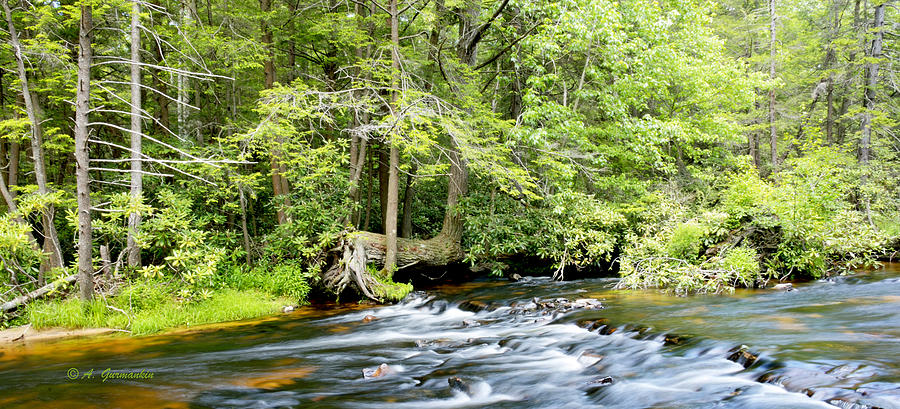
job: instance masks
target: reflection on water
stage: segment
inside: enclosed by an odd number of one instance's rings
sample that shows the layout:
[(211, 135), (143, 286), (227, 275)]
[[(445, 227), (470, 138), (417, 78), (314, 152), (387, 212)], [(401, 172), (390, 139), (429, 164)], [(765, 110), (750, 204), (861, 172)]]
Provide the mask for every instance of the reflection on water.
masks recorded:
[[(401, 304), (371, 309), (350, 308), (323, 313), (307, 310), (278, 318), (204, 331), (142, 338), (111, 337), (40, 344), (0, 351), (0, 407), (60, 407), (285, 408), (289, 407), (428, 408), (477, 407), (751, 408), (900, 407), (900, 272), (894, 264), (886, 270), (800, 285), (793, 292), (741, 291), (731, 296), (674, 297), (650, 291), (615, 292), (608, 289), (615, 282), (603, 279), (559, 283), (540, 278), (518, 283), (485, 282), (435, 288), (427, 293), (415, 293)], [(521, 308), (534, 298), (603, 299), (606, 309), (551, 314), (545, 309)], [(104, 369), (153, 372), (153, 379), (99, 379)], [(748, 368), (727, 358), (738, 345), (747, 345), (745, 354), (757, 358)], [(376, 367), (387, 362), (388, 376), (364, 380), (362, 369)], [(71, 367), (83, 374), (94, 369), (93, 379), (66, 379)], [(449, 388), (450, 377), (460, 377), (467, 392)], [(374, 315), (379, 319), (364, 323), (366, 315)]]

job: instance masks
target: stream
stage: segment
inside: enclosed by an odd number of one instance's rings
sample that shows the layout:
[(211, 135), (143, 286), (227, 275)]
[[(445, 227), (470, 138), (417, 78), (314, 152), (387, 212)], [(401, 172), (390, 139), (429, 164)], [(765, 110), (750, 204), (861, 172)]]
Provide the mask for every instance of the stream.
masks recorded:
[[(371, 308), (344, 305), (325, 311), (308, 308), (267, 319), (222, 325), (205, 330), (136, 338), (109, 336), (29, 344), (0, 350), (0, 408), (296, 408), (446, 408), (469, 407), (512, 408), (900, 408), (900, 264), (893, 263), (880, 270), (796, 285), (796, 291), (740, 290), (730, 295), (675, 297), (655, 291), (612, 291), (613, 278), (559, 282), (537, 277), (515, 283), (489, 280), (437, 287), (412, 294), (400, 304)], [(539, 304), (560, 299), (600, 299), (604, 308), (548, 308)], [(365, 379), (362, 370), (375, 368), (386, 362), (385, 376)], [(144, 378), (116, 379), (110, 373), (141, 373)], [(447, 379), (458, 377), (464, 387), (450, 388)]]

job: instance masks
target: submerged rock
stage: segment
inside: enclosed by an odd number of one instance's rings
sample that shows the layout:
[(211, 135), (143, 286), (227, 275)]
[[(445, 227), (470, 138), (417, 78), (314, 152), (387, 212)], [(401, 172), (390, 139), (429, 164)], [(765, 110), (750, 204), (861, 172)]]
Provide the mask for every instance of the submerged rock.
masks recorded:
[(378, 320), (378, 318), (372, 315), (366, 315), (362, 320), (363, 323), (368, 323), (373, 321)]
[(415, 345), (420, 348), (455, 348), (463, 346), (471, 343), (476, 340), (471, 338), (464, 340), (454, 340), (447, 338), (440, 338), (431, 340), (423, 339), (419, 339), (415, 341)]
[(602, 304), (599, 300), (591, 298), (585, 298), (581, 299), (577, 299), (571, 304), (575, 308), (602, 308)]
[(609, 385), (615, 382), (613, 378), (609, 376), (605, 376), (591, 381), (588, 383), (591, 385)]
[(758, 355), (754, 354), (750, 352), (748, 347), (742, 344), (741, 346), (730, 349), (727, 359), (742, 365), (744, 368), (748, 368), (758, 359)]
[(523, 303), (514, 303), (511, 305), (510, 314), (520, 314), (537, 311), (544, 315), (548, 315), (558, 313), (563, 313), (575, 310), (583, 310), (600, 309), (604, 308), (599, 300), (591, 298), (586, 298), (571, 300), (564, 298), (559, 298), (544, 300), (535, 297), (531, 301)]
[(470, 300), (464, 302), (459, 305), (459, 309), (466, 311), (473, 312), (478, 312), (483, 311), (489, 309), (489, 305), (481, 301), (474, 300)]
[(666, 334), (664, 337), (664, 344), (667, 345), (677, 345), (681, 344), (687, 339), (685, 336), (672, 334)]
[(596, 320), (581, 320), (577, 322), (578, 326), (586, 329), (589, 331), (594, 331), (604, 327), (608, 326), (609, 322), (608, 318), (601, 318)]
[(780, 291), (784, 291), (786, 292), (795, 290), (792, 283), (782, 283), (776, 285), (772, 287), (773, 290)]
[(578, 358), (578, 362), (587, 367), (592, 366), (603, 360), (605, 357), (605, 355), (593, 353), (594, 352), (585, 352)]
[(471, 394), (471, 388), (469, 384), (458, 377), (452, 377), (448, 379), (449, 387), (453, 390), (459, 391), (469, 395)]
[(382, 377), (393, 373), (392, 369), (385, 363), (383, 363), (376, 368), (366, 368), (362, 370), (365, 379), (369, 379)]

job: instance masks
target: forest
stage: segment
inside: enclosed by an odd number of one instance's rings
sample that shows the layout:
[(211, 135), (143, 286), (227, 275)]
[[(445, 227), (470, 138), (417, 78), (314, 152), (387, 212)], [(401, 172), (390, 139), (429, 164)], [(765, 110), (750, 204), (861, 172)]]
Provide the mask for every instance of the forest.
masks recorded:
[(320, 0), (0, 0), (4, 19), (0, 36), (0, 183), (5, 209), (0, 219), (0, 327), (29, 323), (36, 327), (112, 327), (142, 334), (177, 326), (260, 316), (315, 298), (398, 302), (418, 283), (476, 273), (515, 277), (526, 272), (562, 278), (619, 275), (618, 289), (658, 288), (677, 294), (716, 293), (837, 275), (895, 257), (900, 247), (900, 22), (896, 3), (880, 0), (721, 0)]

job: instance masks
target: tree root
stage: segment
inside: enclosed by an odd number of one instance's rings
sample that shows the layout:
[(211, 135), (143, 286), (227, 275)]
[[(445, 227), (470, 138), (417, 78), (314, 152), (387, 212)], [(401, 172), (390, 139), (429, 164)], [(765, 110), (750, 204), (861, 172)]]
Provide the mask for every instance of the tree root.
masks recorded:
[[(344, 234), (336, 247), (331, 250), (332, 258), (331, 266), (323, 273), (322, 282), (326, 289), (336, 294), (340, 294), (349, 287), (354, 287), (364, 297), (380, 302), (384, 302), (385, 294), (389, 292), (391, 284), (385, 284), (372, 275), (366, 267), (371, 264), (379, 268), (383, 267), (385, 252), (385, 235), (368, 232), (349, 232)], [(426, 240), (398, 239), (398, 248), (397, 261), (401, 269), (413, 266), (428, 267), (438, 267), (462, 261), (463, 255), (459, 244), (442, 235)]]

